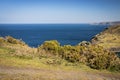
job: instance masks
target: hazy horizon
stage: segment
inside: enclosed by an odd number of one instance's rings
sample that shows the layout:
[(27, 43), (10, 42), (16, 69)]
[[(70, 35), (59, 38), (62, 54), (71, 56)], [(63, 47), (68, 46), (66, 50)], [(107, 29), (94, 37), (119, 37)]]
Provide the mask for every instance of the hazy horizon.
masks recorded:
[(90, 23), (101, 22), (105, 22), (120, 21), (120, 0), (18, 0), (0, 0), (0, 24), (81, 24)]

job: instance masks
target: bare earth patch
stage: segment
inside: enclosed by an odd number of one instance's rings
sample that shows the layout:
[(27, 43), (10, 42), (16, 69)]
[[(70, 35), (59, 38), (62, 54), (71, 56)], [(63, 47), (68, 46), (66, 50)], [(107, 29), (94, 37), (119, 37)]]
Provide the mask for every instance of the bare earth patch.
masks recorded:
[(42, 69), (26, 68), (20, 68), (12, 67), (0, 66), (0, 80), (120, 80), (120, 74), (106, 73), (99, 72), (99, 73), (97, 72), (93, 72), (81, 71), (79, 70), (80, 71), (69, 70), (71, 71), (59, 70), (50, 70)]

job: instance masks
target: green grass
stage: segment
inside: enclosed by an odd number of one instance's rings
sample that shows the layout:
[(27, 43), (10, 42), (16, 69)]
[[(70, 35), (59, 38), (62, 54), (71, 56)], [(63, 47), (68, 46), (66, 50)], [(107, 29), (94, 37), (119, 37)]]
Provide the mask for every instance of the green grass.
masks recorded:
[[(49, 57), (45, 58), (45, 57), (42, 58), (36, 57), (32, 59), (22, 58), (15, 56), (12, 55), (12, 52), (14, 52), (14, 50), (8, 48), (2, 47), (0, 47), (0, 65), (5, 66), (11, 67), (26, 68), (42, 69), (49, 70), (56, 70), (71, 71), (82, 71), (95, 72), (99, 72), (112, 73), (110, 72), (106, 70), (100, 70), (102, 71), (98, 70), (92, 69), (84, 64), (80, 63), (72, 63), (60, 58), (56, 57)], [(56, 63), (49, 64), (46, 62), (51, 61), (57, 60), (56, 59), (61, 62), (60, 64), (56, 64)], [(111, 72), (113, 73), (115, 72)]]
[[(17, 54), (15, 50), (10, 48), (2, 47), (0, 47), (0, 67), (2, 66), (7, 68), (10, 68), (10, 69), (8, 69), (8, 70), (12, 71), (13, 70), (16, 70), (21, 71), (21, 72), (14, 73), (14, 72), (11, 74), (9, 74), (9, 71), (8, 72), (8, 73), (0, 72), (0, 77), (1, 77), (0, 79), (3, 80), (62, 80), (60, 79), (61, 75), (64, 79), (70, 78), (69, 79), (73, 78), (74, 79), (77, 77), (79, 77), (79, 79), (84, 80), (88, 80), (85, 73), (88, 72), (86, 73), (91, 73), (91, 75), (97, 74), (101, 73), (100, 74), (104, 73), (105, 74), (111, 74), (111, 73), (115, 75), (120, 73), (116, 72), (112, 72), (105, 70), (100, 70), (102, 71), (98, 70), (92, 69), (84, 64), (80, 63), (72, 63), (60, 58), (61, 57), (54, 57), (56, 56), (48, 57), (37, 57), (37, 56), (33, 58), (29, 59), (25, 57), (23, 58), (16, 56), (12, 55), (15, 53)], [(21, 73), (24, 69), (29, 69), (26, 71), (33, 70), (34, 73), (32, 74), (27, 73), (29, 72), (25, 72)], [(34, 72), (34, 70), (41, 70), (41, 72)], [(84, 74), (82, 77), (81, 75), (83, 71), (84, 73)], [(9, 70), (11, 69), (13, 69), (11, 70)], [(99, 78), (97, 79), (99, 80)], [(47, 72), (44, 72), (45, 71)], [(73, 75), (74, 74), (76, 75)]]
[[(65, 60), (61, 59), (57, 57), (44, 58), (38, 59), (40, 58), (36, 57), (32, 59), (21, 58), (14, 56), (12, 56), (11, 51), (14, 51), (12, 50), (7, 48), (1, 47), (0, 48), (0, 65), (7, 66), (16, 67), (25, 68), (29, 68), (27, 67), (32, 68), (49, 69), (54, 70), (52, 69), (57, 70), (62, 70), (60, 69), (65, 70), (89, 70), (87, 71), (91, 70), (89, 71), (93, 70), (91, 69), (87, 66), (83, 64), (79, 63), (80, 64), (75, 63), (77, 64), (68, 62)], [(46, 63), (49, 61), (53, 61), (57, 59), (59, 62), (60, 60), (60, 64), (55, 63), (54, 65), (54, 63), (50, 64)]]
[(49, 59), (42, 58), (44, 59), (35, 58), (30, 60), (28, 59), (21, 59), (17, 57), (6, 56), (4, 55), (2, 56), (0, 56), (0, 65), (9, 66), (17, 67), (24, 68), (28, 68), (28, 67), (32, 68), (49, 69), (54, 70), (52, 69), (57, 70), (61, 70), (59, 69), (68, 70), (76, 70), (80, 69), (89, 70), (89, 67), (88, 67), (84, 65), (82, 65), (82, 64), (77, 66), (71, 63), (69, 63), (65, 61), (61, 62), (63, 63), (59, 65), (49, 64), (45, 64), (47, 63), (45, 62), (49, 60), (47, 59), (52, 60), (48, 58)]

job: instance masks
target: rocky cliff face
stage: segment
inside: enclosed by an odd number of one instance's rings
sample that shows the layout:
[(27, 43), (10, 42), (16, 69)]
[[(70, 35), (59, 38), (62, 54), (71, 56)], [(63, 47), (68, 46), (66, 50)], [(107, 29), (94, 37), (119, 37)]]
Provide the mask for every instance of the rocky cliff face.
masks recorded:
[(106, 49), (108, 49), (112, 51), (119, 52), (120, 52), (120, 25), (113, 25), (115, 26), (111, 26), (102, 32), (98, 34), (91, 40), (92, 44), (94, 44), (102, 46)]

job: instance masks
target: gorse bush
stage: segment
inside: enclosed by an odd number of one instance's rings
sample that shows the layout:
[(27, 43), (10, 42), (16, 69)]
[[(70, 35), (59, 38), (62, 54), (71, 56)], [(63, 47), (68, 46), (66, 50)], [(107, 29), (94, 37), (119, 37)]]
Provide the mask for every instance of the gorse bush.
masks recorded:
[[(82, 50), (82, 54), (83, 54), (86, 60), (86, 65), (90, 66), (91, 68), (98, 69), (110, 69), (110, 68), (112, 65), (116, 66), (118, 68), (118, 66), (119, 64), (120, 66), (120, 60), (115, 53), (111, 52), (107, 50), (104, 50), (104, 48), (100, 46), (94, 45), (89, 45), (89, 46), (85, 48), (81, 48), (84, 50)], [(117, 64), (117, 65), (115, 65), (113, 64)], [(115, 69), (117, 70), (119, 69), (117, 69)]]
[(52, 40), (50, 41), (46, 41), (38, 48), (38, 52), (40, 49), (44, 49), (44, 50), (53, 54), (56, 55), (58, 54), (59, 46), (60, 48), (60, 43), (56, 40)]
[(59, 55), (63, 58), (71, 62), (75, 62), (79, 61), (80, 55), (78, 50), (76, 50), (78, 49), (70, 45), (66, 45), (62, 47), (61, 48), (59, 51)]
[(87, 66), (88, 64), (91, 68), (98, 69), (107, 69), (108, 68), (110, 63), (108, 59), (110, 56), (109, 54), (112, 54), (110, 53), (109, 52), (104, 50), (102, 47), (96, 46), (90, 46), (88, 49), (89, 52), (86, 57), (87, 57)]
[(51, 53), (49, 54), (57, 55), (62, 58), (70, 62), (75, 63), (83, 63), (90, 67), (94, 69), (111, 69), (119, 71), (120, 69), (120, 60), (115, 53), (109, 51), (104, 49), (103, 47), (97, 45), (93, 45), (89, 42), (84, 41), (75, 46), (68, 45), (60, 46), (59, 42), (55, 41), (57, 40), (53, 40), (51, 41), (46, 41), (38, 48), (44, 50), (46, 50), (44, 51)]
[(110, 62), (108, 69), (114, 71), (120, 71), (120, 58), (115, 55), (116, 54), (111, 54), (111, 56), (109, 56), (109, 64)]
[(73, 46), (69, 45), (65, 45), (63, 46), (62, 46), (59, 52), (59, 55), (64, 59), (65, 59), (70, 62), (77, 63), (75, 62), (79, 63), (78, 62), (82, 63), (86, 63), (86, 59), (87, 60), (83, 53), (84, 53), (83, 50), (84, 49), (86, 48), (83, 46)]

